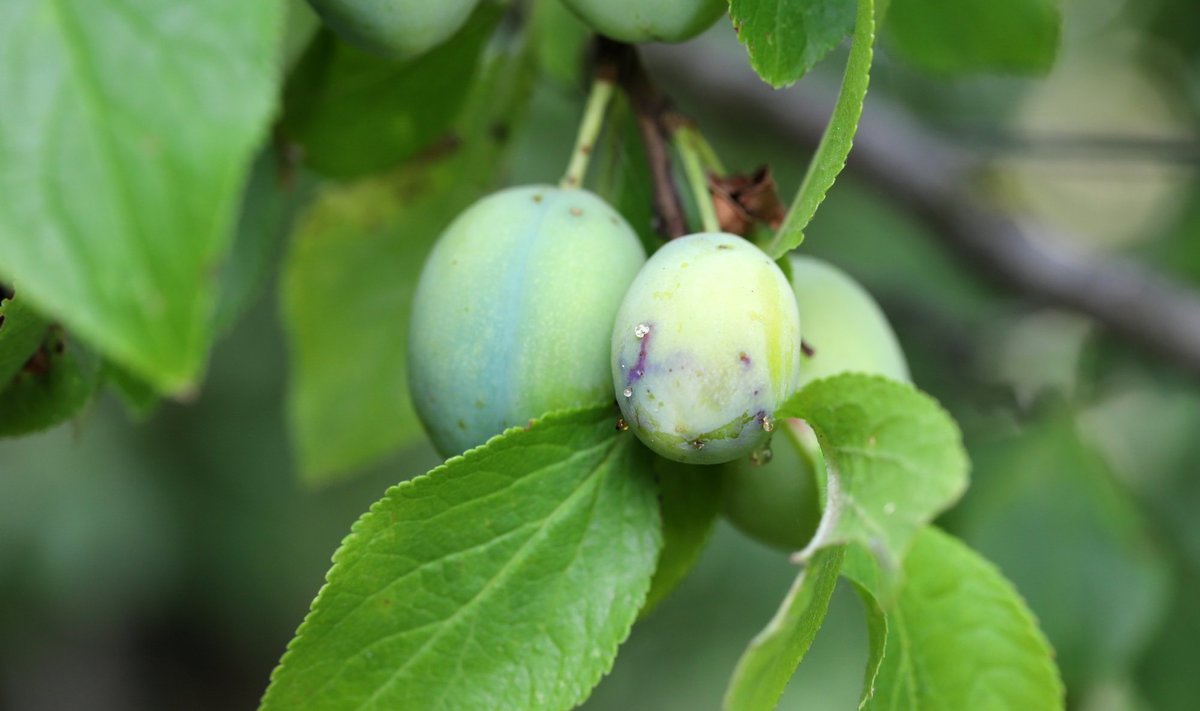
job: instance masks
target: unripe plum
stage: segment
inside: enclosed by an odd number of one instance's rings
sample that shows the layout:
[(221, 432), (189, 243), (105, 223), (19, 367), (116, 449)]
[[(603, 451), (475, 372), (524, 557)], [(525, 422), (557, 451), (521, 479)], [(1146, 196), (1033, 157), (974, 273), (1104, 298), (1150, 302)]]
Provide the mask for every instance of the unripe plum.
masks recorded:
[(564, 4), (598, 32), (614, 39), (631, 43), (656, 41), (679, 42), (692, 38), (711, 26), (716, 19), (727, 12), (729, 0), (678, 0), (651, 2), (644, 0), (563, 0)]
[(436, 448), (448, 457), (485, 442), (491, 436), (553, 410), (587, 405), (613, 396), (608, 360), (613, 317), (624, 293), (647, 257), (632, 227), (611, 207), (593, 193), (538, 185), (506, 189), (478, 201), (459, 216), (440, 237), (423, 268), (414, 297), (409, 339), (409, 385), (414, 405)]
[(815, 533), (821, 514), (816, 476), (823, 470), (823, 458), (812, 430), (800, 420), (787, 419), (782, 421), (772, 439), (770, 450), (758, 454), (754, 460), (743, 458), (722, 465), (722, 503), (725, 517), (744, 533), (762, 542), (790, 550), (798, 550), (804, 547)]
[[(800, 386), (817, 379), (852, 371), (880, 375), (907, 382), (910, 374), (895, 335), (878, 305), (859, 284), (839, 269), (819, 259), (791, 254), (788, 258), (792, 284), (804, 329), (804, 342), (812, 348), (812, 354), (801, 356)], [(814, 532), (820, 517), (814, 467), (823, 467), (823, 459), (810, 430), (799, 420), (782, 422), (781, 430), (791, 436), (787, 440), (777, 435), (772, 447), (774, 456), (766, 463), (743, 458), (722, 466), (724, 514), (737, 528), (762, 542), (794, 550), (803, 547)]]
[(423, 0), (309, 0), (310, 4), (329, 26), (347, 41), (363, 49), (399, 59), (415, 57), (448, 39), (464, 25), (479, 0), (440, 0), (434, 3)]
[(802, 321), (805, 325), (804, 338), (812, 353), (802, 355), (800, 386), (817, 379), (848, 372), (858, 372), (879, 375), (906, 382), (910, 380), (909, 371), (895, 334), (879, 306), (863, 287), (837, 267), (819, 259), (792, 254), (788, 257), (791, 270), (791, 280)]
[(647, 446), (667, 458), (687, 463), (714, 464), (741, 457), (764, 445), (773, 427), (773, 410), (794, 392), (798, 378), (800, 349), (800, 323), (794, 295), (784, 275), (770, 258), (746, 240), (725, 233), (701, 233), (670, 241), (650, 258), (631, 285), (614, 320), (612, 340), (612, 376), (625, 422)]

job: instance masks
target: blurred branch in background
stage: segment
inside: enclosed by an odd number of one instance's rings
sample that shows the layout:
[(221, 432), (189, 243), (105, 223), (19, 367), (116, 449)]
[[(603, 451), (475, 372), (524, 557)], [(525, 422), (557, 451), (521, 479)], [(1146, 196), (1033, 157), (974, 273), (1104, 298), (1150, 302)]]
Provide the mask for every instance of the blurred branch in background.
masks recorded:
[[(906, 208), (931, 228), (937, 237), (986, 276), (1030, 297), (1092, 317), (1102, 325), (1200, 376), (1200, 295), (1140, 264), (1123, 259), (1091, 255), (1069, 245), (1078, 242), (1044, 226), (1023, 223), (987, 204), (973, 188), (984, 163), (980, 156), (966, 152), (938, 136), (876, 93), (869, 96), (848, 165), (852, 173)], [(740, 122), (772, 129), (800, 146), (816, 149), (836, 97), (818, 87), (801, 85), (780, 93), (770, 89), (741, 64), (706, 61), (703, 46), (647, 47), (646, 58), (651, 71), (680, 92), (709, 98), (712, 110), (735, 114)]]

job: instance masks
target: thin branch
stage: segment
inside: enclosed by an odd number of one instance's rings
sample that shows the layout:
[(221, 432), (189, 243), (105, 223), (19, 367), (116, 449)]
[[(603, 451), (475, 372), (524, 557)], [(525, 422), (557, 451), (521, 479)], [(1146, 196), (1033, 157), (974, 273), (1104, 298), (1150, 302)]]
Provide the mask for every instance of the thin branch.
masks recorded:
[(667, 144), (666, 118), (671, 111), (670, 100), (648, 79), (637, 52), (632, 46), (597, 36), (597, 62), (614, 62), (620, 66), (619, 82), (627, 96), (638, 126), (652, 179), (655, 215), (655, 230), (669, 238), (684, 236), (688, 231), (684, 210), (671, 173), (670, 155)]
[[(982, 164), (937, 137), (897, 107), (873, 94), (868, 102), (847, 169), (897, 203), (912, 211), (942, 242), (973, 265), (978, 272), (1018, 292), (1091, 317), (1109, 329), (1200, 376), (1200, 294), (1140, 264), (1128, 260), (1096, 257), (1069, 246), (1079, 242), (1043, 226), (1025, 224), (988, 205), (970, 188)], [(761, 126), (809, 149), (816, 148), (833, 104), (832, 96), (802, 85), (786, 92), (772, 92), (741, 64), (711, 61), (706, 48), (683, 45), (647, 53), (658, 73), (680, 92), (695, 97), (719, 97), (708, 108), (729, 113), (741, 124)]]

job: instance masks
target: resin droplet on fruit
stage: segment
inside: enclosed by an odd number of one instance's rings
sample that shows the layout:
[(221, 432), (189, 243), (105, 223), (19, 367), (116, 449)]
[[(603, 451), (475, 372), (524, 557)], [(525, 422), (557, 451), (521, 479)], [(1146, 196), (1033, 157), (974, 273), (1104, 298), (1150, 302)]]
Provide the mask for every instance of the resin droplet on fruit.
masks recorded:
[(310, 4), (329, 26), (347, 41), (363, 49), (395, 58), (410, 58), (420, 55), (448, 39), (465, 24), (479, 0), (440, 0), (434, 3), (423, 0), (309, 0)]
[(672, 0), (668, 2), (648, 2), (644, 0), (563, 0), (564, 4), (599, 33), (617, 40), (631, 43), (656, 41), (677, 42), (689, 39), (701, 33), (728, 11), (728, 0)]
[(632, 229), (610, 206), (590, 192), (541, 186), (508, 189), (480, 200), (459, 216), (438, 240), (423, 269), (414, 298), (409, 339), (409, 383), (414, 406), (438, 450), (446, 456), (461, 453), (509, 427), (521, 425), (549, 411), (587, 405), (614, 398), (608, 364), (613, 317), (625, 291), (645, 260), (645, 252)]
[(800, 324), (793, 291), (775, 262), (746, 240), (723, 233), (703, 233), (673, 240), (656, 252), (637, 275), (618, 311), (612, 332), (612, 376), (617, 392), (630, 391), (630, 397), (618, 398), (624, 418), (642, 441), (659, 454), (678, 461), (694, 463), (720, 463), (744, 456), (762, 447), (770, 435), (775, 408), (794, 392), (799, 372)]

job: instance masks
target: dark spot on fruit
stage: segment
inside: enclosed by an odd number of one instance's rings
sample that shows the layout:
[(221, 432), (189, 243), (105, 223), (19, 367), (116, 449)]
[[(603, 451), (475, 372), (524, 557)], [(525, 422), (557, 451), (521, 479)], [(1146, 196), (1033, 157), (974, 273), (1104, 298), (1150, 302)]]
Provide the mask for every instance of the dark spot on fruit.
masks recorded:
[(569, 211), (572, 216), (579, 217), (583, 215), (583, 210), (577, 207), (572, 207)]
[(467, 428), (465, 421), (461, 419), (457, 420), (457, 424), (460, 429), (465, 431)]
[(478, 409), (483, 409), (485, 405), (485, 403), (481, 400), (477, 400), (474, 402), (474, 406)]
[(734, 248), (730, 245), (726, 244), (719, 244), (721, 245), (717, 245), (716, 249), (719, 251), (726, 250), (730, 250)]
[(747, 368), (751, 366), (751, 360), (749, 356), (744, 352), (739, 352), (738, 360), (742, 363), (743, 366)]
[(801, 350), (804, 356), (812, 358), (815, 354), (815, 349), (809, 344), (802, 339), (801, 342)]
[(543, 201), (543, 196), (540, 194), (534, 194), (532, 197), (532, 201), (535, 203), (539, 203)]

